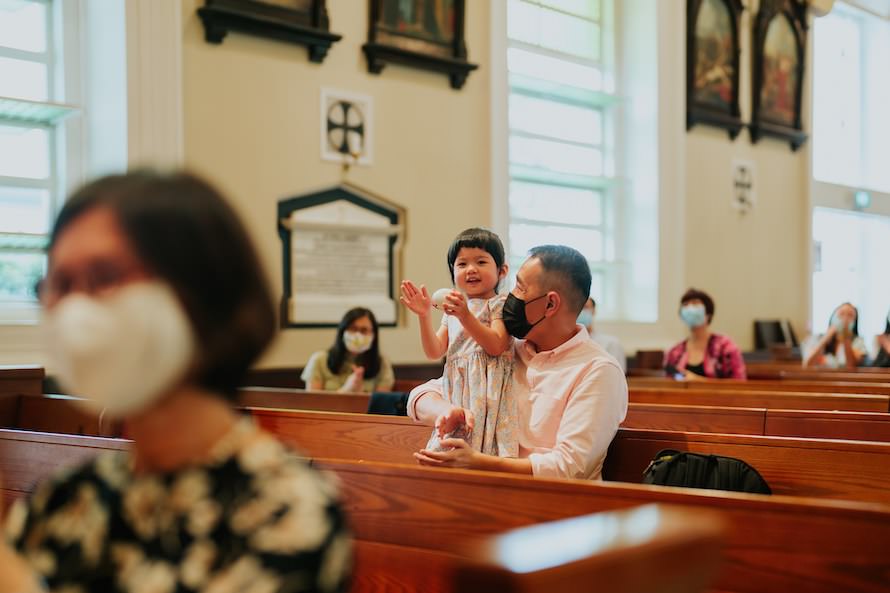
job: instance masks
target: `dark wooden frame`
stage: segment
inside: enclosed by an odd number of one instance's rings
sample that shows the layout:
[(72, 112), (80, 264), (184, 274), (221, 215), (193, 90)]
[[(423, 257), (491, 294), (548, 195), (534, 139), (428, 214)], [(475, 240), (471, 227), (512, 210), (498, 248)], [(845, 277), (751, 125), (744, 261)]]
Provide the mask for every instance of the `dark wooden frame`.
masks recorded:
[[(349, 202), (388, 218), (391, 224), (397, 225), (401, 223), (400, 213), (364, 198), (345, 186), (336, 187), (279, 201), (276, 213), (276, 224), (282, 245), (282, 272), (283, 286), (282, 297), (279, 304), (280, 324), (281, 329), (298, 328), (336, 328), (339, 322), (319, 323), (295, 323), (290, 321), (288, 302), (292, 296), (291, 259), (291, 231), (280, 222), (289, 217), (293, 211), (342, 200)], [(389, 242), (388, 268), (390, 280), (388, 297), (398, 302), (398, 297), (395, 286), (396, 263), (395, 254), (395, 246), (399, 238), (391, 235)], [(398, 327), (398, 314), (395, 322), (379, 322), (379, 327)]]
[(688, 130), (698, 123), (726, 129), (731, 139), (735, 139), (745, 125), (741, 118), (739, 102), (740, 76), (740, 37), (741, 33), (740, 24), (741, 14), (744, 9), (741, 0), (721, 0), (729, 10), (733, 28), (733, 62), (734, 70), (732, 82), (732, 96), (729, 114), (707, 103), (695, 102), (694, 89), (697, 50), (696, 35), (696, 24), (703, 0), (687, 0), (687, 95), (686, 126)]
[[(467, 59), (467, 49), (465, 39), (465, 0), (454, 0), (455, 20), (454, 37), (451, 44), (447, 46), (448, 57), (409, 49), (379, 41), (381, 29), (378, 24), (382, 9), (382, 0), (369, 0), (369, 17), (368, 40), (362, 47), (367, 60), (369, 73), (379, 74), (387, 64), (396, 63), (447, 74), (452, 88), (461, 89), (470, 73), (478, 68), (477, 64), (470, 63)], [(431, 45), (442, 45), (427, 41)]]
[(307, 46), (310, 61), (320, 63), (324, 60), (331, 45), (341, 39), (341, 35), (330, 32), (329, 20), (326, 7), (326, 0), (311, 0), (311, 9), (307, 11), (297, 10), (253, 0), (205, 0), (205, 5), (197, 11), (204, 25), (206, 42), (220, 44), (231, 30), (295, 44)]
[[(752, 142), (756, 144), (762, 137), (772, 137), (788, 141), (795, 152), (809, 137), (802, 129), (801, 113), (803, 84), (805, 72), (807, 25), (807, 6), (802, 0), (763, 0), (753, 27), (753, 44), (752, 67), (753, 74), (752, 95), (752, 117), (749, 127)], [(764, 53), (766, 36), (770, 23), (776, 18), (787, 18), (795, 36), (799, 59), (796, 69), (797, 73), (797, 86), (795, 93), (794, 126), (789, 126), (785, 123), (767, 119), (760, 114), (761, 93), (764, 73)]]

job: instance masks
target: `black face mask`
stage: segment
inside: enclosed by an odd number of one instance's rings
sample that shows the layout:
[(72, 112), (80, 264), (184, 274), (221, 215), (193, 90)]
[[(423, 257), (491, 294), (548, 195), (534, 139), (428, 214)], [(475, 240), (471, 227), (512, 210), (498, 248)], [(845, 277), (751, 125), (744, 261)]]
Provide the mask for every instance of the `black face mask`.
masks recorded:
[(526, 305), (548, 296), (545, 294), (529, 301), (525, 301), (516, 297), (511, 293), (507, 295), (503, 310), (503, 322), (508, 333), (513, 336), (520, 339), (524, 338), (535, 326), (545, 319), (546, 315), (542, 315), (540, 319), (533, 323), (529, 323), (525, 311)]

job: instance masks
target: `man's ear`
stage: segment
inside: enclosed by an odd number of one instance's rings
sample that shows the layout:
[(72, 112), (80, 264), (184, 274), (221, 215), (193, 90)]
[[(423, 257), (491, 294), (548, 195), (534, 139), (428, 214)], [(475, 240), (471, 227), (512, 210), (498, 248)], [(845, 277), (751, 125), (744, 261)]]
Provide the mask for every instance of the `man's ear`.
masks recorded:
[(556, 314), (561, 308), (561, 297), (559, 293), (555, 291), (551, 291), (547, 293), (547, 303), (545, 309), (545, 316), (551, 316)]

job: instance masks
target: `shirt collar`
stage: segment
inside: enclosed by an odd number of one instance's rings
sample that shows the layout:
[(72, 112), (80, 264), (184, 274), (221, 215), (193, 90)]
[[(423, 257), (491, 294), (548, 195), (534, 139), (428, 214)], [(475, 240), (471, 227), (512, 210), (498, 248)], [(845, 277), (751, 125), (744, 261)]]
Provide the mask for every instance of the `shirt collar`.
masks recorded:
[(570, 338), (555, 348), (545, 351), (537, 351), (533, 345), (526, 340), (522, 340), (520, 345), (520, 352), (524, 355), (527, 360), (539, 354), (548, 354), (554, 356), (559, 356), (565, 354), (574, 349), (590, 342), (590, 336), (584, 326), (580, 324), (576, 324), (576, 333)]

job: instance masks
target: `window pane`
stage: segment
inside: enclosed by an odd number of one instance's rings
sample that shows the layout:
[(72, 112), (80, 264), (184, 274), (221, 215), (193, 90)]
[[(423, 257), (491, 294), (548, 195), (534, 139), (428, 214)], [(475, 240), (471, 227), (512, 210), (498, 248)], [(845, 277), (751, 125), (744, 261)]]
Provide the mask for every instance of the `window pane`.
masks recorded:
[(598, 60), (600, 56), (600, 28), (598, 24), (541, 7), (528, 4), (519, 0), (511, 0), (508, 6), (508, 36), (512, 39), (592, 60)]
[(23, 0), (0, 0), (0, 46), (34, 52), (46, 52), (47, 6), (38, 2), (27, 2)]
[(45, 275), (46, 258), (43, 254), (25, 253), (10, 253), (0, 252), (0, 302), (25, 301), (35, 301), (34, 286)]
[(573, 86), (595, 91), (603, 90), (603, 74), (601, 69), (591, 66), (587, 66), (538, 54), (517, 48), (508, 48), (507, 53), (508, 68), (511, 73), (519, 74), (540, 80)]
[(814, 57), (814, 130), (813, 134), (814, 150), (813, 173), (815, 178), (823, 181), (851, 185), (859, 185), (861, 176), (861, 109), (862, 105), (861, 88), (860, 26), (857, 19), (836, 11), (824, 17), (816, 19)]
[(47, 130), (39, 128), (29, 128), (0, 125), (0, 175), (4, 176), (19, 177), (34, 179), (45, 179), (49, 177), (50, 169), (49, 134)]
[(577, 250), (589, 260), (598, 261), (602, 259), (603, 251), (602, 245), (603, 239), (602, 233), (597, 230), (549, 225), (533, 225), (519, 223), (510, 225), (510, 254), (525, 254), (533, 247), (546, 244), (557, 244), (566, 245)]
[(48, 232), (50, 213), (50, 195), (48, 190), (19, 188), (0, 187), (0, 233), (20, 233), (43, 234)]
[(509, 141), (509, 158), (511, 163), (543, 168), (557, 172), (597, 177), (603, 174), (603, 156), (600, 150), (563, 144), (558, 142), (524, 138), (511, 137)]
[(576, 224), (598, 226), (602, 224), (602, 194), (596, 191), (567, 188), (515, 181), (510, 184), (509, 204), (511, 217), (567, 224)]
[(47, 66), (41, 63), (0, 57), (0, 96), (38, 101), (48, 101), (48, 83)]
[(572, 13), (593, 20), (599, 20), (600, 16), (600, 0), (541, 0), (541, 4), (566, 12)]
[(600, 111), (519, 95), (511, 94), (509, 100), (509, 122), (512, 129), (559, 139), (590, 144), (601, 144), (603, 140), (603, 117)]

